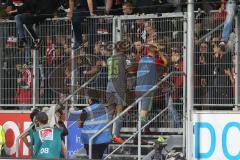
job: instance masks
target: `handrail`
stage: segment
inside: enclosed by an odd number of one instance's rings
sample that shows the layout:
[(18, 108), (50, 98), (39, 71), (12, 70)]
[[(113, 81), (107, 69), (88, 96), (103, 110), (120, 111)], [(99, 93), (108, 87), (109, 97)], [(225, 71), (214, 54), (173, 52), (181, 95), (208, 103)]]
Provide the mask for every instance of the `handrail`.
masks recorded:
[[(101, 73), (101, 69), (100, 71), (96, 73), (96, 74), (83, 84), (71, 94), (67, 97), (61, 102), (63, 104), (69, 100), (69, 99), (83, 88), (85, 87), (93, 80)], [(20, 138), (22, 138), (35, 124), (34, 123), (31, 125), (16, 138), (16, 158), (19, 156), (18, 151), (18, 150), (19, 146), (18, 148), (19, 143), (18, 143)], [(60, 108), (60, 105), (59, 104), (55, 104), (56, 106), (56, 110)]]
[[(138, 129), (135, 133), (126, 140), (114, 150), (108, 155), (103, 159), (105, 159), (109, 157), (114, 153), (125, 144), (131, 139), (136, 136), (139, 132), (139, 131)], [(142, 126), (140, 130), (142, 131), (144, 129), (151, 123), (164, 113), (169, 107), (164, 108), (160, 113), (159, 113), (149, 121), (143, 126)], [(182, 104), (184, 103), (180, 103), (178, 104)]]
[[(89, 140), (89, 159), (92, 159), (92, 143), (94, 138), (96, 137), (102, 132), (109, 127), (118, 119), (126, 113), (142, 100), (142, 98), (146, 97), (148, 95), (154, 91), (154, 90), (158, 88), (160, 84), (161, 84), (165, 81), (170, 77), (173, 75), (183, 74), (184, 76), (187, 75), (183, 72), (171, 72), (162, 79), (155, 85), (151, 88), (145, 93), (141, 96), (127, 108), (116, 117), (112, 120), (105, 126), (92, 136)], [(125, 144), (124, 142), (123, 144)]]
[[(125, 144), (131, 139), (136, 136), (139, 132), (139, 131), (138, 129), (135, 133), (126, 140), (114, 150), (103, 159), (106, 159), (112, 155), (114, 153)], [(165, 112), (168, 108), (167, 106), (166, 108), (165, 108), (153, 118), (147, 123), (143, 126), (142, 126), (140, 130), (141, 130), (141, 131), (145, 128), (157, 118)]]

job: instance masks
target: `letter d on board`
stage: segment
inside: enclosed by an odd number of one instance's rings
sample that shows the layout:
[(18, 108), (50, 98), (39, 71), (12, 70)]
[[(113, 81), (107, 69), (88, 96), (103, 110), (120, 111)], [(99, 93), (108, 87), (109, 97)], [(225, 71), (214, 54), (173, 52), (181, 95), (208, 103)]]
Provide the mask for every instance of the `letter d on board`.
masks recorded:
[[(207, 158), (211, 157), (211, 156), (214, 152), (216, 144), (216, 135), (213, 127), (210, 123), (202, 122), (196, 122), (194, 126), (195, 138), (195, 157), (196, 159)], [(211, 137), (211, 141), (210, 146), (211, 144), (209, 151), (206, 153), (200, 153), (200, 131), (201, 128), (205, 128), (209, 130)], [(202, 141), (201, 139), (201, 142), (205, 143), (204, 142), (204, 138)]]

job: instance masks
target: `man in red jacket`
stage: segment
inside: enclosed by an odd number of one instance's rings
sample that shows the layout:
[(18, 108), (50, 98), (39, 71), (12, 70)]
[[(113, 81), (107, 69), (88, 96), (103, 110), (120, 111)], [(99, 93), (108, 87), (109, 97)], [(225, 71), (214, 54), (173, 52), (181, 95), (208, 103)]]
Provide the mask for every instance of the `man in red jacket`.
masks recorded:
[(17, 63), (16, 67), (19, 73), (19, 76), (17, 80), (17, 84), (18, 86), (16, 92), (17, 93), (16, 98), (16, 102), (19, 104), (28, 104), (32, 103), (32, 72), (30, 68), (25, 64), (24, 65), (18, 64)]

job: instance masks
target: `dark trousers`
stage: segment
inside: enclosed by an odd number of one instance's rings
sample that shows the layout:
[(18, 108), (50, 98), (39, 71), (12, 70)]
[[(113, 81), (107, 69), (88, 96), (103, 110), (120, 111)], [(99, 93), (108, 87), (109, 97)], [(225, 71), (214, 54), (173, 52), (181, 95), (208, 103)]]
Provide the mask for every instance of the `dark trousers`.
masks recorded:
[[(103, 143), (101, 144), (93, 144), (92, 147), (92, 159), (102, 159), (104, 152), (107, 148), (108, 147), (108, 143)], [(86, 149), (87, 153), (88, 156), (89, 154), (89, 146), (88, 144), (84, 144), (84, 148)]]
[(17, 19), (15, 18), (17, 25), (17, 29), (20, 36), (20, 38), (27, 38), (22, 36), (24, 35), (22, 34), (25, 34), (21, 32), (23, 32), (21, 28), (22, 28), (24, 27), (20, 25), (25, 25), (25, 28), (30, 36), (34, 40), (38, 39), (38, 37), (34, 30), (33, 29), (33, 24), (38, 24), (38, 23), (43, 21), (50, 16), (44, 15), (37, 15), (29, 13), (22, 13), (24, 14), (19, 14), (17, 17)]
[(75, 42), (81, 44), (82, 44), (82, 34), (83, 30), (82, 25), (87, 16), (89, 16), (89, 12), (87, 8), (81, 7), (76, 7), (74, 10), (72, 17), (72, 25), (74, 34)]

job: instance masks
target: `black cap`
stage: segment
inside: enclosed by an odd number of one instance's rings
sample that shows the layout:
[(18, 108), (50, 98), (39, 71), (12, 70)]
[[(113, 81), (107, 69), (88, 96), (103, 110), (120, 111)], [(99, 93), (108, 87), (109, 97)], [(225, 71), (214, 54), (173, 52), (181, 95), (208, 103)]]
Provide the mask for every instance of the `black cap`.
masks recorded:
[(46, 113), (44, 112), (39, 112), (38, 114), (37, 112), (36, 119), (37, 121), (43, 124), (47, 124), (48, 122), (48, 117)]

